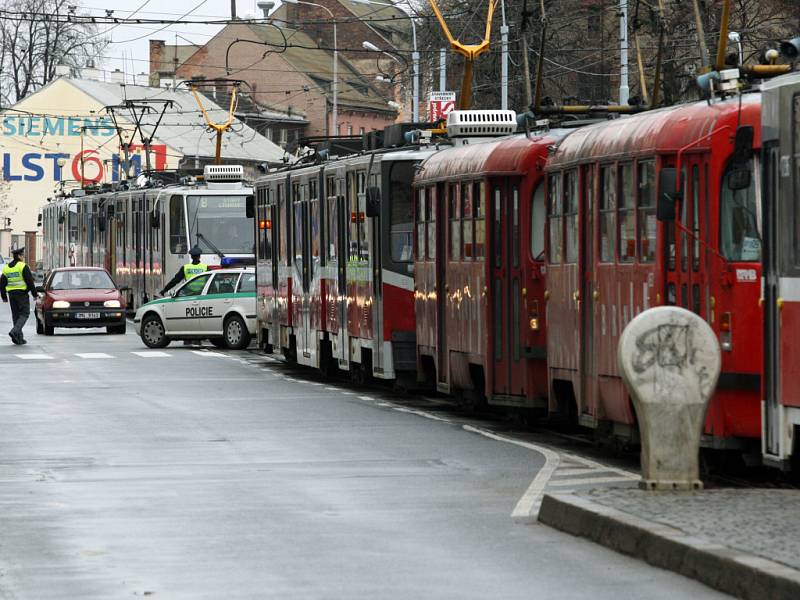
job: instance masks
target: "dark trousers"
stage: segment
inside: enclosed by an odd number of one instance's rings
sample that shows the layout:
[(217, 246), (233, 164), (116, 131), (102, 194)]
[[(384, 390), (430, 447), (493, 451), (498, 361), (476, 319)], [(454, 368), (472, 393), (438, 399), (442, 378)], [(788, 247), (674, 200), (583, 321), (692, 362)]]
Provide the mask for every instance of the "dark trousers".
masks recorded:
[(8, 296), (12, 315), (13, 327), (9, 333), (18, 336), (22, 337), (22, 330), (30, 315), (30, 305), (27, 291), (9, 291)]

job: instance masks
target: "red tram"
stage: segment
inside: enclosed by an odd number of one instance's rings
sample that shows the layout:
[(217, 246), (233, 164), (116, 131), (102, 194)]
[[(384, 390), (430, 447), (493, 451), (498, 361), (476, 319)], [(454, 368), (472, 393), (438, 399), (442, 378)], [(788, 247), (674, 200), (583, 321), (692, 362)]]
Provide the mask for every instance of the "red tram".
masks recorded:
[(443, 392), (474, 394), (491, 404), (524, 407), (547, 406), (545, 318), (544, 314), (544, 230), (545, 222), (544, 169), (549, 150), (565, 131), (533, 136), (520, 135), (443, 150), (426, 160), (416, 178), (415, 297), (417, 355), (421, 373)]
[[(635, 413), (617, 367), (616, 352), (620, 334), (631, 318), (649, 307), (664, 304), (680, 305), (704, 317), (719, 336), (722, 353), (722, 373), (706, 417), (704, 445), (732, 449), (760, 436), (759, 394), (762, 348), (760, 321), (761, 242), (756, 218), (759, 201), (757, 150), (760, 145), (760, 95), (751, 94), (726, 100), (673, 107), (587, 126), (573, 132), (561, 142), (547, 164), (547, 353), (551, 410), (568, 409), (583, 426), (608, 429), (624, 437), (636, 437)], [(754, 176), (742, 178), (743, 170)]]
[(350, 370), (357, 379), (367, 376), (393, 380), (400, 371), (415, 371), (412, 256), (413, 202), (411, 187), (415, 166), (435, 150), (411, 148), (364, 153), (311, 166), (299, 166), (260, 177), (255, 186), (257, 210), (257, 301), (259, 345), (269, 352), (279, 352), (297, 363), (325, 370), (334, 369)]

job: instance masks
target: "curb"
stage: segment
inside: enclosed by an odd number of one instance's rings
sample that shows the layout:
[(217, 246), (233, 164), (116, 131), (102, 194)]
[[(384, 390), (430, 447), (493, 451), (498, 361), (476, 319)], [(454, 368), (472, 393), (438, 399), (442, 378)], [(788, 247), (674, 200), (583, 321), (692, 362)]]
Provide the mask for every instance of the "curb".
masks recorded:
[(795, 600), (800, 598), (800, 572), (785, 565), (722, 545), (668, 526), (649, 521), (574, 495), (566, 494), (544, 494), (538, 518), (541, 523), (574, 535), (584, 537), (621, 553), (642, 559), (651, 564), (697, 580), (713, 588), (746, 600)]

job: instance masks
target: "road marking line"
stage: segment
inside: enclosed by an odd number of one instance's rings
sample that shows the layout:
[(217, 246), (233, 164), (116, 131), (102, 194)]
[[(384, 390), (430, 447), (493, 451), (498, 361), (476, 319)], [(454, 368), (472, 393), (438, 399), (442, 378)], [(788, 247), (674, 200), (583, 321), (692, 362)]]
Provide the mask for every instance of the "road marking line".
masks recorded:
[(634, 478), (628, 477), (615, 476), (615, 477), (576, 478), (572, 479), (551, 479), (547, 485), (551, 487), (574, 486), (589, 484), (609, 483), (620, 482), (629, 482), (640, 478), (638, 476)]
[[(587, 475), (597, 473), (597, 469), (593, 468), (584, 467), (578, 468), (567, 468), (561, 467), (555, 474), (555, 476), (560, 477), (572, 476), (581, 475)], [(612, 469), (606, 469), (606, 471), (610, 471)]]
[(416, 409), (411, 409), (395, 405), (392, 407), (394, 411), (400, 412), (407, 413), (433, 420), (448, 423), (452, 423), (450, 419), (443, 418), (428, 412)]
[(545, 488), (550, 478), (560, 464), (560, 456), (555, 451), (542, 446), (498, 435), (470, 425), (462, 425), (463, 429), (495, 440), (513, 444), (542, 454), (545, 458), (545, 463), (515, 506), (511, 514), (511, 518), (526, 519), (534, 517), (538, 511)]
[(358, 398), (365, 401), (372, 402), (374, 401), (374, 398), (367, 396), (358, 396)]
[(114, 358), (112, 355), (105, 353), (76, 353), (75, 356), (86, 359), (109, 359)]
[(207, 356), (226, 357), (226, 355), (222, 353), (210, 351), (208, 350), (192, 350), (191, 352), (197, 355), (203, 356)]
[(16, 354), (15, 356), (21, 359), (26, 360), (51, 360), (55, 357), (45, 354)]
[(172, 355), (166, 352), (156, 351), (135, 351), (131, 353), (143, 358), (170, 357)]
[(637, 479), (641, 477), (640, 474), (607, 465), (585, 458), (571, 454), (565, 454), (562, 458), (565, 462), (569, 461), (575, 463), (581, 464), (587, 467), (597, 470), (615, 473), (627, 478)]

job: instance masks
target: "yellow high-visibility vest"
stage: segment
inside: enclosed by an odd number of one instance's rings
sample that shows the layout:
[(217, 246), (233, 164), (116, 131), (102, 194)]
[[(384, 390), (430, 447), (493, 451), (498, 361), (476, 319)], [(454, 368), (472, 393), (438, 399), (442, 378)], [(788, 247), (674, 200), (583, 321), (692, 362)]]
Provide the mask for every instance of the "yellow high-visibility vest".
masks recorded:
[(199, 274), (206, 272), (208, 268), (206, 264), (200, 263), (196, 264), (190, 263), (183, 266), (184, 275), (184, 279), (187, 280)]
[(7, 263), (3, 268), (3, 273), (7, 280), (6, 291), (27, 291), (27, 284), (24, 279), (23, 275), (23, 271), (26, 265), (23, 261), (18, 261), (12, 268)]

